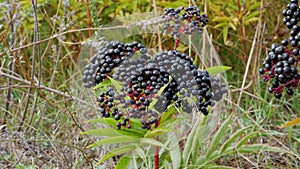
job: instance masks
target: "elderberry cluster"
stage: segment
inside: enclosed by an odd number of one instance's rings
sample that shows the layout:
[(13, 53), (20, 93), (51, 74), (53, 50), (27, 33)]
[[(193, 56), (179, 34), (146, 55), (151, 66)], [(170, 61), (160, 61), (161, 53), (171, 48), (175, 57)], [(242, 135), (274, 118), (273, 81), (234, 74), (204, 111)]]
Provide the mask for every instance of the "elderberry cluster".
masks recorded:
[(220, 101), (222, 99), (223, 95), (227, 93), (226, 83), (225, 85), (225, 83), (221, 83), (219, 78), (215, 77), (212, 77), (211, 80), (211, 89), (213, 93), (213, 95), (212, 100), (215, 101)]
[[(119, 81), (124, 81), (124, 86), (121, 90), (121, 97), (118, 101), (126, 111), (124, 114), (126, 118), (136, 118), (141, 119), (142, 128), (151, 129), (151, 125), (157, 122), (159, 113), (164, 112), (170, 104), (174, 103), (178, 107), (183, 106), (183, 110), (189, 110), (188, 114), (193, 110), (184, 108), (191, 105), (184, 102), (183, 98), (194, 96), (197, 101), (196, 104), (199, 111), (206, 115), (208, 114), (207, 106), (211, 105), (211, 100), (212, 94), (210, 90), (211, 85), (209, 75), (207, 71), (199, 71), (188, 55), (179, 52), (175, 50), (170, 51), (166, 51), (160, 52), (149, 60), (149, 56), (145, 55), (146, 59), (141, 57), (137, 59), (127, 60), (122, 63), (115, 71), (113, 75), (113, 78)], [(150, 105), (156, 98), (156, 104), (150, 107)], [(128, 100), (123, 96), (127, 96)]]
[(300, 26), (298, 25), (298, 21), (300, 18), (298, 0), (291, 0), (291, 2), (287, 5), (287, 9), (284, 9), (282, 13), (284, 17), (283, 21), (284, 23), (290, 31), (290, 37), (287, 39), (282, 41), (280, 45), (274, 43), (271, 47), (271, 51), (267, 55), (263, 63), (264, 67), (259, 70), (260, 74), (262, 75), (262, 79), (266, 82), (271, 80), (272, 83), (268, 90), (271, 94), (272, 92), (276, 98), (281, 98), (283, 94), (285, 87), (286, 89), (286, 94), (291, 95), (294, 93), (293, 88), (294, 87), (298, 86), (300, 77), (300, 75), (297, 68), (299, 59), (300, 39)]
[(298, 19), (300, 16), (300, 10), (298, 4), (298, 0), (291, 0), (289, 4), (288, 4), (286, 9), (284, 9), (282, 13), (284, 17), (283, 19), (283, 23), (290, 29), (295, 25), (297, 25), (298, 21)]
[(113, 41), (111, 42), (105, 42), (105, 45), (102, 45), (99, 50), (97, 54), (93, 56), (90, 60), (90, 62), (85, 68), (85, 70), (83, 74), (82, 80), (84, 84), (84, 87), (88, 88), (95, 85), (99, 84), (109, 76), (114, 68), (120, 65), (121, 62), (131, 57), (134, 53), (138, 51), (142, 54), (146, 53), (148, 51), (147, 50), (144, 45), (137, 42), (129, 43), (124, 44), (124, 43), (117, 41)]
[(208, 18), (206, 14), (201, 14), (200, 10), (195, 6), (191, 6), (187, 7), (180, 7), (176, 9), (172, 8), (166, 8), (164, 12), (163, 18), (165, 19), (166, 23), (163, 24), (163, 29), (167, 30), (166, 31), (171, 33), (171, 35), (177, 38), (178, 37), (184, 33), (187, 34), (192, 34), (193, 32), (197, 32), (202, 33), (202, 27), (206, 26), (207, 22), (208, 22)]
[[(173, 105), (190, 114), (194, 110), (200, 111), (207, 116), (209, 107), (212, 103), (213, 94), (212, 89), (211, 78), (208, 72), (200, 70), (195, 66), (191, 57), (176, 50), (158, 52), (153, 56), (149, 55), (148, 51), (144, 45), (137, 42), (129, 43), (124, 43), (117, 41), (111, 42), (105, 42), (99, 49), (98, 53), (91, 58), (89, 63), (85, 68), (82, 80), (86, 88), (98, 85), (99, 83), (106, 82), (103, 86), (96, 88), (98, 97), (99, 111), (103, 117), (109, 118), (113, 118), (117, 121), (116, 126), (117, 129), (126, 128), (132, 128), (132, 123), (131, 118), (136, 118), (140, 120), (143, 129), (151, 129), (154, 125), (158, 127), (159, 121), (159, 115), (168, 109), (168, 106)], [(178, 43), (180, 34), (191, 34), (195, 32), (202, 33), (202, 28), (207, 24), (208, 19), (206, 14), (200, 14), (200, 10), (196, 7), (181, 7), (176, 9), (170, 8), (166, 9), (162, 17), (165, 23), (163, 27), (166, 31), (170, 31), (172, 35), (177, 38), (176, 44)], [(224, 95), (221, 90), (220, 94), (216, 92), (216, 98), (220, 100), (220, 95)]]

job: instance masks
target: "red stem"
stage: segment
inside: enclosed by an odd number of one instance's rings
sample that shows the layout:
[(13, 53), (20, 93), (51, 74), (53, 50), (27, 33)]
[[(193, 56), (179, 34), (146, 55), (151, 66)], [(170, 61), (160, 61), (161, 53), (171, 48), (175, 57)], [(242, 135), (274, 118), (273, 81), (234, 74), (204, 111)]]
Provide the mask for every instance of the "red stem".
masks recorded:
[[(158, 146), (154, 146), (154, 169), (159, 169), (159, 147)], [(159, 120), (157, 120), (155, 124), (155, 128), (157, 128), (159, 125)]]
[(158, 146), (154, 146), (154, 169), (159, 169), (159, 147)]
[(179, 38), (176, 38), (175, 45), (174, 46), (174, 50), (176, 50), (178, 46), (179, 42)]

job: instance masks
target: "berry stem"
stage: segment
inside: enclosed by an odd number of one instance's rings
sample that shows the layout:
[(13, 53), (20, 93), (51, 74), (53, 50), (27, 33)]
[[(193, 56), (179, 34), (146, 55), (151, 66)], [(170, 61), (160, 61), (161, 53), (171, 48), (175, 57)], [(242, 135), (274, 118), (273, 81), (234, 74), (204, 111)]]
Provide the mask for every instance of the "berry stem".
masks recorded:
[(174, 50), (176, 50), (178, 46), (180, 40), (178, 39), (180, 38), (176, 38), (174, 48)]
[(159, 169), (159, 147), (158, 146), (154, 146), (154, 169)]

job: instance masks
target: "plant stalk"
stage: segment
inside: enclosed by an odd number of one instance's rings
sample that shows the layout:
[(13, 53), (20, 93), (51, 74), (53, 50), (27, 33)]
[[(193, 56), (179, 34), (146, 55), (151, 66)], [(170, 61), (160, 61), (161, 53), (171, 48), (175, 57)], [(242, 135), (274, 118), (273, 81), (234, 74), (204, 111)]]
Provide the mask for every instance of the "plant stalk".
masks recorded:
[[(159, 147), (158, 146), (154, 146), (154, 169), (159, 169)], [(155, 128), (157, 128), (159, 125), (159, 120), (157, 120), (155, 124)]]

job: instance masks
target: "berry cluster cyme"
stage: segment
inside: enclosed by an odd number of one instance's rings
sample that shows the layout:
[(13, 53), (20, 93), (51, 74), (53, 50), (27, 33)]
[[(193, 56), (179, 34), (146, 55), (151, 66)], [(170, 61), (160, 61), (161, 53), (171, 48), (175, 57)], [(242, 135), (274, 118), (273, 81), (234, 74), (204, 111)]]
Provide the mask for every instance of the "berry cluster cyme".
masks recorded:
[(112, 41), (114, 42), (107, 42), (103, 45), (100, 48), (96, 55), (95, 55), (90, 59), (90, 63), (86, 66), (86, 70), (84, 72), (82, 80), (84, 84), (84, 86), (88, 88), (89, 87), (96, 85), (100, 83), (104, 80), (107, 79), (107, 75), (110, 75), (112, 71), (115, 67), (118, 67), (121, 62), (131, 57), (134, 53), (138, 51), (142, 54), (146, 53), (148, 51), (147, 50), (144, 45), (141, 44), (137, 42), (129, 43), (125, 44), (117, 41)]
[[(98, 52), (90, 59), (90, 63), (85, 68), (82, 80), (86, 88), (96, 86), (97, 100), (99, 107), (99, 111), (103, 117), (109, 118), (113, 118), (117, 121), (116, 126), (117, 129), (125, 128), (129, 129), (133, 127), (130, 118), (140, 119), (142, 128), (150, 130), (154, 126), (158, 126), (160, 122), (160, 114), (168, 110), (169, 105), (175, 106), (178, 110), (181, 109), (185, 112), (190, 113), (195, 110), (201, 112), (206, 116), (209, 112), (209, 107), (213, 105), (213, 100), (219, 101), (226, 90), (221, 89), (225, 85), (221, 85), (214, 77), (212, 86), (210, 76), (206, 70), (199, 70), (189, 55), (177, 51), (175, 46), (174, 50), (153, 52), (148, 50), (143, 44), (137, 42), (127, 43), (116, 41), (107, 42), (105, 40), (100, 47)], [(202, 32), (201, 27), (205, 26), (208, 20), (205, 14), (201, 15), (199, 10), (195, 7), (182, 7), (175, 9), (169, 8), (165, 10), (163, 17), (166, 22), (163, 27), (177, 37), (184, 33), (190, 34), (196, 31)], [(212, 87), (213, 87), (217, 92), (214, 98)]]
[(207, 22), (208, 22), (208, 18), (206, 14), (201, 15), (200, 11), (197, 7), (193, 6), (188, 6), (190, 7), (180, 7), (176, 9), (172, 8), (166, 8), (164, 12), (163, 18), (166, 19), (166, 23), (163, 26), (163, 30), (164, 28), (167, 32), (171, 32), (171, 35), (175, 37), (180, 37), (183, 33), (187, 34), (191, 34), (194, 32), (202, 33), (202, 27), (206, 26)]
[(298, 25), (298, 21), (300, 18), (300, 9), (298, 4), (298, 0), (291, 0), (286, 9), (284, 9), (282, 13), (284, 17), (283, 20), (284, 23), (290, 31), (290, 37), (282, 41), (281, 45), (274, 43), (271, 47), (271, 51), (267, 55), (263, 63), (264, 67), (259, 70), (262, 78), (265, 82), (271, 81), (271, 85), (268, 89), (270, 93), (273, 93), (276, 98), (281, 98), (284, 91), (288, 95), (293, 95), (294, 91), (294, 87), (298, 86), (300, 77), (300, 75), (297, 68), (299, 60), (300, 48), (300, 26)]

